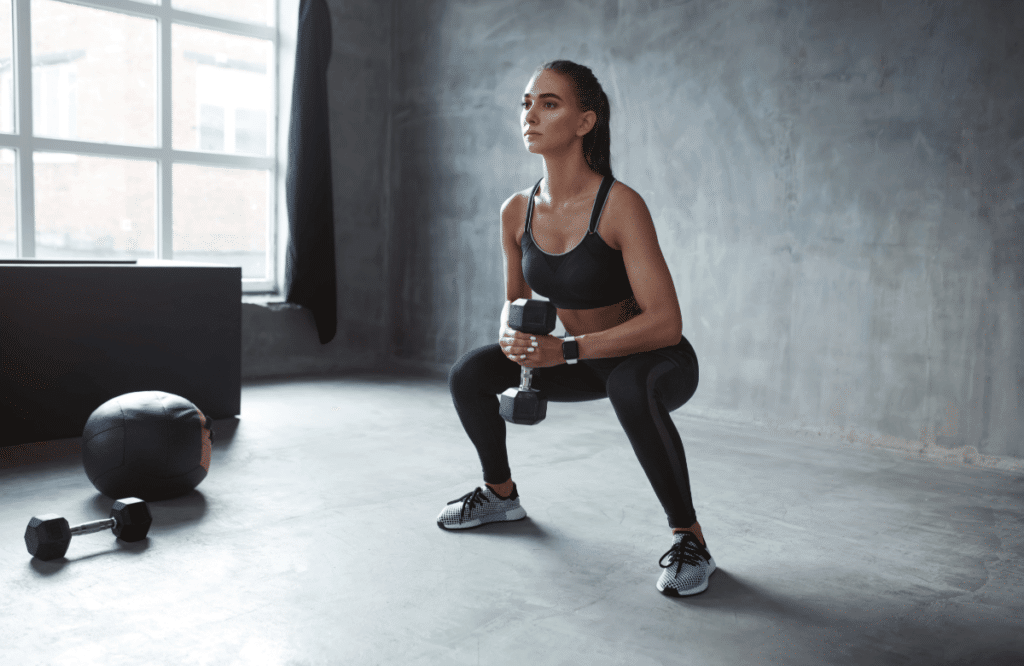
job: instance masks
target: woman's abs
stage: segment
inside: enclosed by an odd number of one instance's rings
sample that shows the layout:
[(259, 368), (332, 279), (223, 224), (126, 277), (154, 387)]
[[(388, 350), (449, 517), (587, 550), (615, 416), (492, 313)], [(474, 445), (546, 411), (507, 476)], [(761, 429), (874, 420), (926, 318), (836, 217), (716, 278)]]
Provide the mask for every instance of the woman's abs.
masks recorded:
[(559, 319), (563, 324), (568, 335), (577, 336), (607, 330), (627, 321), (642, 313), (634, 298), (627, 298), (619, 303), (604, 307), (582, 310), (561, 309), (557, 311)]

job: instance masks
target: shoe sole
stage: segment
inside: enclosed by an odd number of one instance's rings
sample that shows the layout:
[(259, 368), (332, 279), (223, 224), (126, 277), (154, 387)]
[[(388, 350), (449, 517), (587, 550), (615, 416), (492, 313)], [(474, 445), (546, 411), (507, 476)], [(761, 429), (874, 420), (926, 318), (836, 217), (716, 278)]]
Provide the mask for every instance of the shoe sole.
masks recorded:
[(655, 588), (662, 594), (666, 596), (675, 597), (692, 596), (705, 591), (708, 587), (709, 579), (717, 568), (712, 557), (709, 561), (709, 567), (708, 576), (701, 585), (684, 591), (680, 591), (675, 588), (667, 586), (663, 589), (660, 585), (660, 581)]
[(510, 522), (524, 519), (527, 515), (524, 508), (521, 506), (512, 510), (505, 512), (504, 517), (492, 517), (485, 520), (477, 519), (456, 525), (452, 525), (446, 526), (440, 519), (437, 522), (438, 527), (447, 531), (470, 529), (492, 522)]

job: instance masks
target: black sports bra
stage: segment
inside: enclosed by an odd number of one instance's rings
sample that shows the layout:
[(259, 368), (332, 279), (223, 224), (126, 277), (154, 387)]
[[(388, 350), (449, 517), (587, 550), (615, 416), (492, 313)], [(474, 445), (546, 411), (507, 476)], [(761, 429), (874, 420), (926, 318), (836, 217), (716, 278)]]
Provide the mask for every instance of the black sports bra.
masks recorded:
[(547, 297), (558, 309), (591, 309), (615, 304), (633, 296), (621, 252), (608, 246), (596, 231), (613, 178), (606, 175), (597, 193), (587, 234), (573, 249), (561, 254), (551, 254), (538, 247), (533, 238), (531, 224), (535, 196), (541, 181), (537, 182), (530, 194), (525, 227), (521, 242), (522, 256), (522, 271), (528, 285), (534, 292)]

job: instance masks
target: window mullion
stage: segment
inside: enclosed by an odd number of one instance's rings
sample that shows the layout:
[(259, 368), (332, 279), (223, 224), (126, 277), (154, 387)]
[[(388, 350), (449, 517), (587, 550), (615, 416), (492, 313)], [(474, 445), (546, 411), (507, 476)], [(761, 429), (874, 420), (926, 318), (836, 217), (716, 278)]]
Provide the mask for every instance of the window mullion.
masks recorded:
[(158, 130), (160, 138), (160, 155), (157, 168), (158, 177), (157, 239), (157, 259), (173, 259), (173, 234), (172, 177), (173, 173), (172, 152), (172, 114), (171, 31), (171, 0), (162, 0), (158, 22), (159, 76), (158, 93), (159, 97)]
[(279, 231), (279, 220), (288, 218), (278, 216), (278, 209), (279, 157), (278, 152), (280, 104), (280, 43), (279, 34), (281, 22), (281, 0), (274, 0), (274, 38), (272, 44), (272, 59), (273, 66), (272, 99), (270, 119), (273, 135), (270, 152), (274, 159), (274, 164), (270, 172), (270, 179), (268, 185), (268, 195), (267, 264), (268, 268), (266, 275), (270, 283), (270, 290), (278, 290), (279, 273), (277, 264)]
[(32, 106), (31, 25), (30, 0), (16, 0), (13, 4), (14, 14), (14, 61), (16, 65), (15, 80), (17, 105), (16, 116), (18, 142), (16, 178), (17, 182), (17, 257), (35, 258), (34, 166), (31, 139), (33, 129)]

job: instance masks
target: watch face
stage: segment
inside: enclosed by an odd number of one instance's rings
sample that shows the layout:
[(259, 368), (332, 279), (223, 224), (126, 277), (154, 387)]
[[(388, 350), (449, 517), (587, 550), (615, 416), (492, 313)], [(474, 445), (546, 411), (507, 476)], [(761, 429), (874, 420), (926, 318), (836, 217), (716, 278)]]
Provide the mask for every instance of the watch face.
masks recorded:
[(577, 359), (579, 354), (577, 341), (573, 340), (569, 341), (563, 342), (563, 356), (566, 360)]

